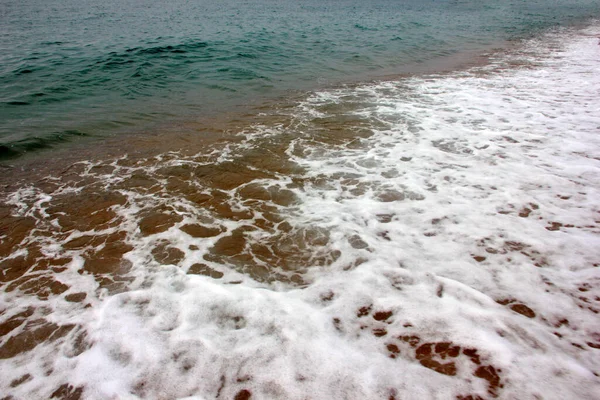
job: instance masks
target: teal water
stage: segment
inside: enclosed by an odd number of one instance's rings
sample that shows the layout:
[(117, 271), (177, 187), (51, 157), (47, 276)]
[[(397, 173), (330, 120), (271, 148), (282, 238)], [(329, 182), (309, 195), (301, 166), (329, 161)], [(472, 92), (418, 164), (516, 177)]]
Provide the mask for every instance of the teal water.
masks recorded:
[(143, 130), (154, 124), (202, 117), (268, 98), (275, 98), (291, 91), (372, 78), (387, 73), (402, 72), (407, 65), (433, 65), (442, 58), (525, 37), (555, 26), (578, 23), (600, 16), (600, 3), (594, 0), (454, 1), (411, 0), (335, 1), (330, 0), (282, 1), (152, 1), (31, 0), (27, 1), (1, 0), (0, 8), (0, 159), (13, 158), (32, 151), (55, 147), (83, 136), (102, 137)]

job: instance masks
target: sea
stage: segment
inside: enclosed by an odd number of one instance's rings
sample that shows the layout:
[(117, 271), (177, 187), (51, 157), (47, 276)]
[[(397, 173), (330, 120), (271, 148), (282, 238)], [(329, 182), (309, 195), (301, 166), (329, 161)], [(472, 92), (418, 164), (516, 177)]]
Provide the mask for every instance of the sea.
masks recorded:
[(0, 0), (0, 398), (7, 399), (382, 399), (387, 400), (600, 399), (600, 2), (588, 0), (326, 0), (174, 1)]

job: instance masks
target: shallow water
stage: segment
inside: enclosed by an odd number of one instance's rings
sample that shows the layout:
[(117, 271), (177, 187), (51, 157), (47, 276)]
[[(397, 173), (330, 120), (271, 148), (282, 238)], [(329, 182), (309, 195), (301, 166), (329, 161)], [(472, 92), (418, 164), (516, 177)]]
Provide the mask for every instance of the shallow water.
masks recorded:
[(194, 141), (194, 135), (164, 135), (190, 144), (180, 152), (169, 151), (169, 142), (142, 153), (66, 164), (34, 178), (24, 170), (22, 183), (5, 186), (0, 226), (1, 282), (0, 351), (3, 393), (14, 398), (200, 398), (489, 399), (595, 399), (600, 391), (600, 305), (600, 207), (599, 27), (593, 24), (586, 28), (558, 28), (489, 55), (487, 64), (443, 74), (431, 74), (311, 91), (291, 102), (266, 105), (253, 115), (218, 126), (224, 133)]
[(365, 2), (351, 1), (211, 1), (198, 3), (181, 0), (172, 2), (102, 1), (20, 1), (6, 0), (0, 6), (0, 158), (7, 159), (83, 141), (157, 129), (157, 124), (191, 121), (264, 100), (284, 97), (291, 91), (321, 88), (342, 83), (363, 81), (377, 76), (435, 69), (463, 59), (465, 54), (481, 51), (532, 35), (553, 26), (579, 23), (600, 14), (598, 2), (591, 0), (547, 1), (401, 1), (381, 0)]

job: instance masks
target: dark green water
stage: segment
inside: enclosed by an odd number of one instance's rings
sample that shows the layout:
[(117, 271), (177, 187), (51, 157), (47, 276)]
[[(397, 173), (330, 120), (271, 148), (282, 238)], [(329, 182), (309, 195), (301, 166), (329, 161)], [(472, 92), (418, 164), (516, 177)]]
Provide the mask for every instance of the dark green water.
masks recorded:
[(406, 71), (406, 66), (433, 65), (441, 59), (466, 51), (482, 50), (492, 45), (528, 36), (557, 25), (578, 23), (600, 16), (600, 2), (593, 0), (482, 0), (448, 1), (416, 0), (333, 1), (329, 0), (285, 1), (211, 1), (55, 0), (0, 0), (0, 159), (13, 158), (28, 152), (57, 146), (85, 136), (96, 137), (113, 136), (146, 129), (160, 123), (202, 118), (267, 98), (276, 98), (290, 91), (304, 90)]

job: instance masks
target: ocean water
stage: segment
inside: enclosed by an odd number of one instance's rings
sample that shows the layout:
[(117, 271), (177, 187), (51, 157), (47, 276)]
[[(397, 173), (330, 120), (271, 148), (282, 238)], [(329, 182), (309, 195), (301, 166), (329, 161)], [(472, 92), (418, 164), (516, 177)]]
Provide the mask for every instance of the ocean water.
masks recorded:
[[(11, 161), (2, 165), (0, 216), (0, 393), (8, 399), (54, 398), (69, 399), (598, 399), (600, 390), (600, 23), (592, 2), (476, 2), (263, 3), (161, 4), (159, 10), (146, 4), (47, 6), (38, 14), (33, 3), (3, 3), (3, 33), (16, 24), (14, 10), (30, 10), (31, 29), (52, 33), (48, 16), (59, 17), (74, 41), (92, 41), (72, 59), (89, 62), (91, 53), (104, 54), (107, 66), (87, 73), (105, 78), (91, 90), (75, 77), (48, 71), (36, 78), (33, 63), (23, 76), (51, 81), (74, 78), (76, 93), (47, 106), (15, 95), (2, 106), (5, 126), (20, 124), (25, 128), (6, 135)], [(282, 28), (262, 38), (274, 47), (259, 56), (206, 61), (206, 70), (190, 66), (221, 37), (252, 36), (271, 23)], [(79, 124), (93, 126), (88, 141), (27, 135), (27, 128)], [(129, 68), (151, 57), (151, 78), (134, 93)], [(212, 71), (217, 63), (267, 76), (270, 80), (232, 78), (240, 71)], [(318, 28), (321, 47), (310, 53), (297, 38)], [(10, 75), (2, 93), (31, 88)], [(288, 48), (290, 58), (277, 66), (274, 48)], [(347, 60), (343, 54), (355, 54), (361, 43), (368, 60)], [(81, 13), (91, 14), (89, 24), (66, 23)], [(0, 54), (6, 60), (26, 50), (25, 44)], [(395, 20), (402, 39), (385, 41)], [(157, 30), (170, 31), (150, 46), (145, 40)], [(236, 92), (212, 87), (211, 76)], [(206, 36), (197, 35), (198, 21), (206, 21)], [(201, 72), (188, 80), (183, 71), (195, 68)], [(20, 154), (44, 147), (27, 161)], [(250, 51), (240, 42), (234, 54)]]
[(550, 27), (581, 22), (598, 15), (600, 7), (595, 0), (557, 1), (416, 1), (412, 0), (340, 1), (219, 1), (197, 2), (178, 0), (173, 2), (153, 1), (22, 1), (4, 0), (0, 6), (0, 156), (6, 159), (80, 140), (84, 137), (108, 137), (153, 130), (160, 124), (203, 118), (265, 99), (279, 98), (290, 92), (370, 79), (377, 76), (419, 71), (442, 65), (448, 56), (460, 60), (465, 52), (478, 51), (538, 33)]

